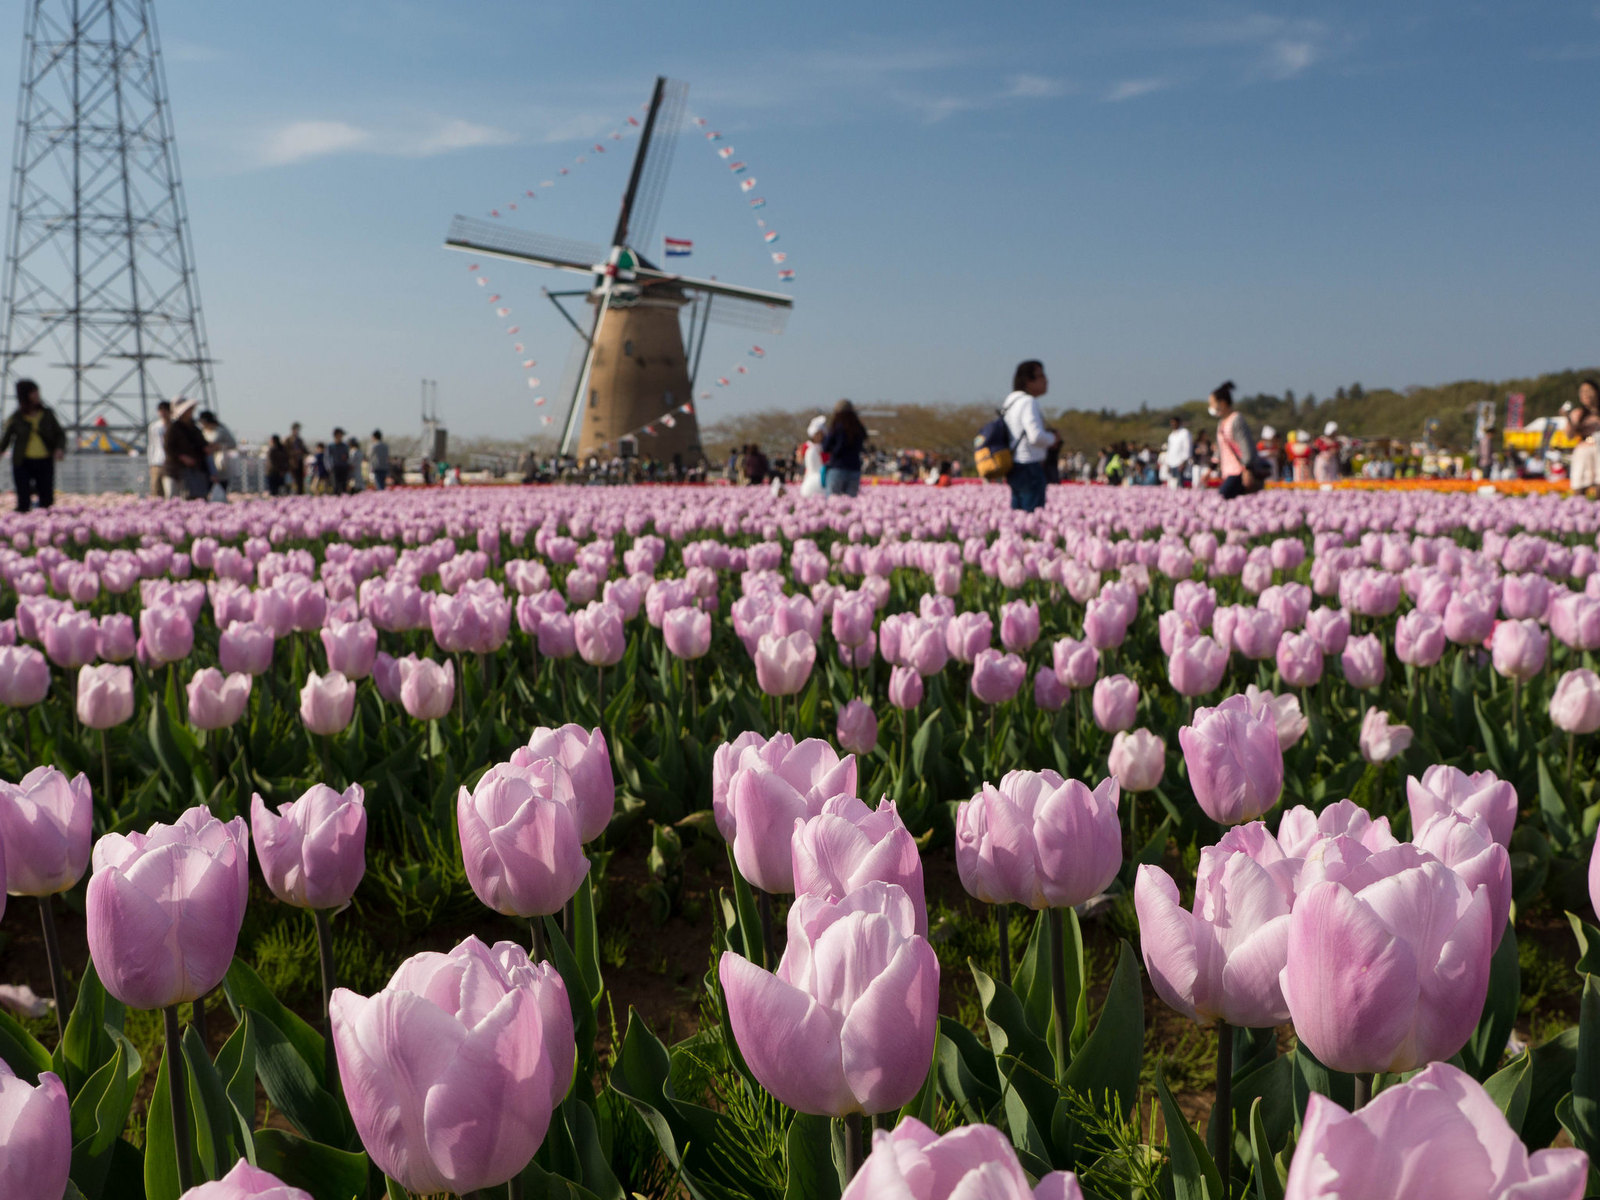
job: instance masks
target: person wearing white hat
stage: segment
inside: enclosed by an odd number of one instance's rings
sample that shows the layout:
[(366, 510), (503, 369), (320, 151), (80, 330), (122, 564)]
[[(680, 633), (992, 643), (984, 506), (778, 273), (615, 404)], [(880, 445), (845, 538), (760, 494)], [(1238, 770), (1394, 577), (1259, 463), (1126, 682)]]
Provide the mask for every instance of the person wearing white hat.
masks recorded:
[(802, 448), (803, 476), (800, 491), (802, 496), (818, 495), (824, 492), (824, 468), (821, 445), (828, 423), (826, 416), (818, 414), (809, 422), (807, 429), (807, 439)]
[(1337, 481), (1340, 473), (1339, 458), (1338, 425), (1336, 421), (1329, 420), (1325, 425), (1322, 437), (1318, 438), (1314, 444), (1316, 454), (1313, 466), (1314, 479), (1320, 483), (1332, 483)]
[(165, 433), (166, 471), (169, 497), (183, 499), (205, 499), (210, 485), (209, 448), (204, 435), (195, 420), (196, 400), (180, 397), (173, 405), (171, 421)]

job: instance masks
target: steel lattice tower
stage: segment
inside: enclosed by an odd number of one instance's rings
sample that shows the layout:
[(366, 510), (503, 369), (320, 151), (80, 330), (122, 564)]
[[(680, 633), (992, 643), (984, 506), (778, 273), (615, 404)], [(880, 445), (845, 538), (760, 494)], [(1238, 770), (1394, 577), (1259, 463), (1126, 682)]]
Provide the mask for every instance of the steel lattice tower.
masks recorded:
[(157, 400), (183, 393), (214, 409), (216, 403), (152, 0), (31, 0), (24, 43), (3, 291), (0, 295), (0, 412), (14, 405), (14, 378), (35, 377), (66, 426), (85, 432), (103, 417), (108, 432), (140, 448)]

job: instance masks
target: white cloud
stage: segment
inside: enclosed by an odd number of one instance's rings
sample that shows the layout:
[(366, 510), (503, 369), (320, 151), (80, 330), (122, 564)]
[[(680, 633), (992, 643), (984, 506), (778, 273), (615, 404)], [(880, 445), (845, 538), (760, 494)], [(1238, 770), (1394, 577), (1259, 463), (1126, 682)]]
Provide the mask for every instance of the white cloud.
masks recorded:
[(1120, 81), (1108, 90), (1104, 98), (1107, 102), (1116, 103), (1138, 98), (1171, 87), (1171, 81), (1163, 78), (1148, 77)]
[(1030, 74), (1021, 74), (1014, 77), (1006, 93), (1008, 97), (1028, 99), (1040, 99), (1056, 97), (1065, 94), (1067, 87), (1064, 82), (1048, 77)]
[(1272, 42), (1266, 49), (1265, 68), (1273, 78), (1284, 80), (1296, 76), (1312, 65), (1319, 56), (1318, 47), (1308, 40), (1284, 40)]
[(366, 128), (342, 120), (307, 120), (288, 123), (265, 135), (257, 161), (264, 166), (280, 166), (334, 154), (356, 152), (396, 157), (430, 157), (462, 149), (508, 144), (518, 140), (511, 132), (461, 119), (430, 119), (409, 127)]
[(359, 148), (370, 140), (369, 132), (342, 121), (309, 120), (293, 122), (274, 131), (266, 137), (260, 158), (264, 165), (285, 165), (307, 159)]

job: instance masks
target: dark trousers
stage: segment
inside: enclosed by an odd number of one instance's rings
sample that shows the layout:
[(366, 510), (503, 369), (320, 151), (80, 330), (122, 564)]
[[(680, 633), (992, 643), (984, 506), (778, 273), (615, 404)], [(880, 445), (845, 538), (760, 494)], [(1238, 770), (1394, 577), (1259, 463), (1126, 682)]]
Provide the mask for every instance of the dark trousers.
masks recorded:
[(1222, 480), (1219, 490), (1220, 497), (1225, 500), (1229, 500), (1245, 495), (1246, 489), (1242, 475), (1229, 475)]
[(1011, 509), (1030, 512), (1044, 505), (1046, 494), (1046, 482), (1043, 462), (1014, 464), (1006, 478), (1011, 490)]
[(36, 459), (13, 457), (13, 473), (17, 499), (16, 512), (27, 513), (32, 507), (45, 508), (53, 506), (53, 486), (54, 460), (50, 458)]
[(302, 495), (305, 493), (305, 481), (306, 473), (303, 461), (301, 464), (293, 467), (291, 471), (294, 487), (295, 494)]
[(342, 467), (334, 466), (331, 471), (332, 491), (334, 495), (343, 495), (348, 493), (351, 474), (349, 466)]

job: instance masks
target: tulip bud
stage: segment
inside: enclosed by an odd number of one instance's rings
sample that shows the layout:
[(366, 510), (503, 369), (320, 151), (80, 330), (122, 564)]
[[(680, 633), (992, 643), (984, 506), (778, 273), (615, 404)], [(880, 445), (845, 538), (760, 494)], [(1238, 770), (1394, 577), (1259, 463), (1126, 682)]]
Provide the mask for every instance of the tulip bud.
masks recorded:
[(839, 710), (836, 726), (836, 739), (841, 748), (849, 753), (862, 756), (870, 753), (876, 746), (878, 735), (878, 721), (868, 701), (854, 698)]
[(578, 823), (570, 801), (571, 785), (567, 770), (553, 759), (540, 759), (529, 769), (498, 767), (486, 772), (471, 793), (463, 786), (458, 794), (457, 817), (466, 874), (475, 894), (487, 906), (507, 916), (527, 917), (557, 913), (577, 891), (590, 867), (579, 839)]
[(1227, 651), (1209, 636), (1199, 636), (1182, 640), (1175, 645), (1168, 663), (1169, 681), (1180, 696), (1192, 698), (1210, 693), (1218, 687), (1226, 670), (1229, 656)]
[(0, 883), (12, 895), (45, 896), (61, 893), (74, 886), (87, 868), (91, 849), (93, 808), (91, 785), (82, 773), (70, 780), (53, 766), (34, 767), (17, 785), (0, 781), (0, 847), (3, 851), (4, 871)]
[(1578, 668), (1564, 673), (1558, 682), (1548, 707), (1552, 722), (1556, 727), (1570, 734), (1588, 734), (1600, 729), (1600, 677), (1587, 668)]
[(44, 655), (33, 647), (11, 645), (0, 647), (0, 703), (11, 708), (29, 707), (40, 702), (48, 693), (50, 684), (50, 670)]
[(1006, 774), (998, 787), (985, 783), (979, 793), (959, 806), (956, 821), (958, 871), (966, 891), (986, 903), (1020, 903), (1035, 909), (1072, 907), (1102, 892), (1116, 876), (1122, 861), (1121, 829), (1117, 813), (1120, 790), (1115, 779), (1104, 780), (1095, 790), (1048, 770), (1039, 772), (1015, 771)]
[(1036, 672), (1034, 678), (1034, 701), (1036, 706), (1043, 710), (1053, 712), (1059, 711), (1070, 698), (1071, 692), (1060, 680), (1052, 667), (1040, 667)]
[(353, 718), (357, 685), (335, 670), (322, 677), (313, 670), (301, 691), (300, 715), (307, 729), (313, 734), (324, 735), (335, 734), (345, 729)]
[(1102, 678), (1095, 684), (1092, 700), (1093, 713), (1096, 724), (1105, 732), (1119, 732), (1133, 728), (1137, 721), (1137, 712), (1140, 695), (1138, 685), (1124, 675), (1119, 674)]
[(1217, 707), (1196, 709), (1191, 725), (1180, 728), (1179, 739), (1188, 769), (1190, 785), (1202, 809), (1219, 824), (1232, 825), (1255, 819), (1276, 804), (1283, 786), (1283, 764), (1276, 722), (1270, 713), (1253, 711), (1246, 697), (1233, 696)]
[(275, 640), (272, 632), (267, 626), (253, 622), (236, 622), (222, 632), (219, 641), (219, 664), (224, 672), (231, 674), (241, 673), (253, 676), (263, 674), (271, 669)]
[(1313, 688), (1320, 680), (1323, 672), (1323, 648), (1310, 633), (1303, 634), (1286, 631), (1279, 640), (1276, 653), (1276, 662), (1284, 683), (1291, 687)]
[(134, 705), (132, 668), (122, 665), (84, 665), (79, 671), (76, 708), (79, 719), (87, 728), (104, 730), (127, 721), (132, 717)]
[(1443, 619), (1436, 615), (1417, 609), (1403, 615), (1396, 624), (1395, 643), (1396, 654), (1402, 663), (1422, 667), (1434, 666), (1441, 658), (1447, 643)]
[(298, 799), (279, 806), (276, 814), (265, 805), (258, 793), (251, 798), (251, 830), (262, 874), (274, 895), (285, 903), (307, 909), (336, 910), (348, 905), (364, 873), (367, 820), (362, 786), (354, 783), (342, 793), (320, 783), (314, 785)]
[(971, 685), (972, 694), (982, 703), (992, 705), (1008, 701), (1016, 695), (1026, 675), (1026, 664), (1016, 654), (1003, 654), (991, 647), (979, 651), (974, 661)]
[(216, 730), (231, 726), (241, 719), (251, 693), (251, 676), (244, 674), (232, 674), (225, 676), (215, 668), (208, 667), (196, 672), (187, 685), (189, 723), (200, 730)]
[(615, 784), (607, 739), (598, 727), (590, 731), (572, 722), (558, 728), (540, 727), (533, 731), (526, 746), (513, 752), (510, 762), (517, 767), (530, 767), (538, 758), (553, 758), (568, 772), (581, 842), (586, 844), (599, 836), (609, 824), (615, 812)]
[(360, 680), (371, 675), (376, 652), (378, 636), (376, 628), (366, 618), (357, 621), (340, 623), (323, 627), (319, 633), (327, 658), (330, 671), (337, 671), (350, 680)]
[(409, 715), (418, 720), (438, 720), (448, 715), (455, 698), (456, 685), (453, 662), (447, 661), (441, 664), (431, 659), (420, 659), (409, 655), (397, 662), (400, 681), (400, 698), (402, 706)]
[(898, 885), (905, 891), (917, 911), (917, 932), (926, 937), (927, 925), (922, 864), (915, 840), (900, 819), (893, 801), (884, 798), (875, 811), (858, 798), (844, 793), (825, 801), (817, 815), (796, 820), (790, 841), (796, 894), (821, 896), (835, 902), (872, 881)]
[(788, 635), (762, 634), (755, 655), (755, 661), (758, 685), (765, 694), (775, 696), (795, 695), (803, 689), (809, 678), (816, 659), (816, 645), (806, 630), (796, 630)]
[(1387, 712), (1374, 708), (1368, 708), (1363, 718), (1359, 739), (1360, 752), (1367, 762), (1382, 763), (1401, 754), (1411, 745), (1413, 733), (1410, 727), (1402, 724), (1390, 725)]
[(1341, 664), (1345, 678), (1353, 687), (1363, 690), (1375, 689), (1382, 684), (1386, 668), (1383, 645), (1376, 635), (1369, 634), (1361, 637), (1352, 637), (1348, 642), (1341, 656)]
[(36, 1086), (17, 1076), (6, 1062), (0, 1059), (0, 1195), (25, 1200), (53, 1200), (67, 1192), (72, 1153), (72, 1128), (70, 1104), (64, 1085), (53, 1071), (40, 1072)]
[(1109, 772), (1116, 778), (1121, 789), (1126, 792), (1140, 792), (1152, 790), (1160, 783), (1164, 773), (1166, 746), (1165, 741), (1148, 729), (1138, 729), (1131, 732), (1119, 731), (1114, 737), (1108, 761)]
[(712, 638), (712, 625), (710, 615), (694, 607), (685, 606), (672, 609), (663, 614), (661, 626), (667, 650), (676, 657), (685, 660), (693, 660), (703, 657), (709, 650)]
[(1407, 794), (1413, 830), (1420, 830), (1431, 816), (1450, 810), (1484, 818), (1498, 844), (1508, 847), (1518, 816), (1518, 798), (1513, 785), (1487, 770), (1470, 775), (1451, 765), (1436, 764), (1427, 768), (1420, 780), (1411, 776), (1407, 781)]
[(1496, 625), (1492, 637), (1491, 650), (1494, 669), (1503, 676), (1524, 681), (1532, 678), (1542, 670), (1548, 653), (1549, 636), (1533, 619), (1502, 621)]

